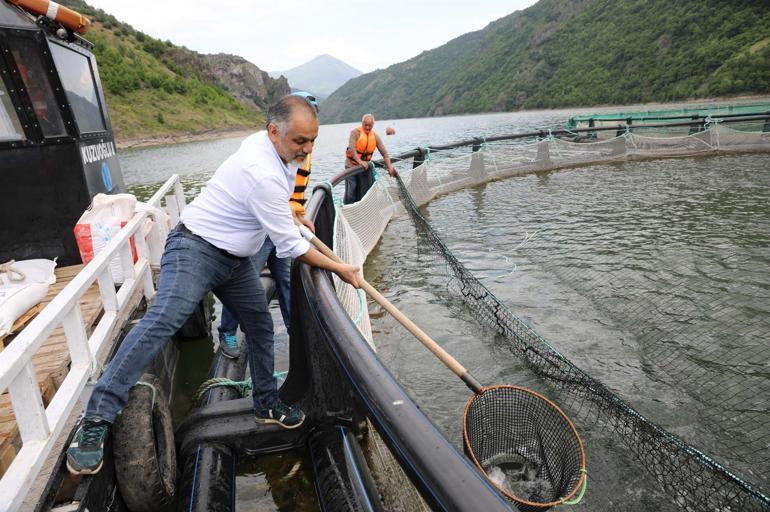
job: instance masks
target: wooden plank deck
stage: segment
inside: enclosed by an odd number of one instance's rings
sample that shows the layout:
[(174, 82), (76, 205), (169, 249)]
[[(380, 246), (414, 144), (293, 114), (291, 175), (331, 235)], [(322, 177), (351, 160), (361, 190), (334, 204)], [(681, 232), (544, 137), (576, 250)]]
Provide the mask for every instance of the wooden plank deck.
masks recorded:
[[(44, 404), (47, 406), (66, 375), (69, 367), (70, 359), (63, 328), (59, 326), (33, 357), (33, 361)], [(6, 391), (0, 397), (0, 476), (4, 474), (14, 457), (20, 445), (20, 437), (9, 395)], [(95, 282), (79, 301), (87, 332), (89, 334), (102, 313), (102, 304), (98, 286)], [(55, 269), (57, 282), (50, 286), (48, 296), (40, 303), (39, 312), (82, 270), (83, 264)], [(14, 342), (11, 336), (2, 341), (7, 345)], [(33, 315), (26, 319), (27, 324), (34, 316)]]

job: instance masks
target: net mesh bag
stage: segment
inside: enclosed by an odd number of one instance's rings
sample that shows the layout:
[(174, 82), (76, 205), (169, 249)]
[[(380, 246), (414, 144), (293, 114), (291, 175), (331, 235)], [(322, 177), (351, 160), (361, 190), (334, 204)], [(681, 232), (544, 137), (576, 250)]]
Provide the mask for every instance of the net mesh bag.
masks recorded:
[(500, 493), (515, 504), (521, 511), (542, 511), (571, 499), (578, 493), (585, 480), (585, 454), (581, 439), (572, 423), (556, 405), (541, 395), (525, 388), (514, 386), (490, 386), (468, 400), (465, 410), (463, 434), (466, 453)]

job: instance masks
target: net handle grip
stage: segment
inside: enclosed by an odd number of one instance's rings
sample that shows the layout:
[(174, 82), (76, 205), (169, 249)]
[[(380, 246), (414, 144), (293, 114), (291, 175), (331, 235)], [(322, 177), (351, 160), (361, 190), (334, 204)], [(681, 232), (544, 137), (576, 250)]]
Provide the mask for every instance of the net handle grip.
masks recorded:
[[(359, 283), (364, 291), (377, 302), (438, 358), (454, 373), (459, 377), (476, 393), (480, 392), (481, 386), (471, 374), (455, 359), (418, 326), (413, 322), (369, 283), (363, 277), (359, 275)], [(338, 263), (345, 263), (304, 225), (298, 225), (302, 236), (324, 255)]]

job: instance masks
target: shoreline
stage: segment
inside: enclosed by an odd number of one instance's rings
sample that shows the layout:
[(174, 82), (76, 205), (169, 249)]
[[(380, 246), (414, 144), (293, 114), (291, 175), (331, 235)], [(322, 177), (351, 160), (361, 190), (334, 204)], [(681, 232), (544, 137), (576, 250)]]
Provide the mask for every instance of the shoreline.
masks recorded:
[[(116, 139), (116, 146), (119, 150), (196, 142), (221, 139), (240, 136), (244, 137), (258, 131), (259, 127), (249, 128), (240, 127), (216, 129), (202, 132), (181, 132), (173, 134), (139, 137), (124, 139)], [(623, 105), (602, 104), (589, 106), (578, 106), (520, 110), (501, 112), (494, 112), (455, 114), (435, 117), (450, 117), (492, 114), (553, 111), (596, 109), (600, 110), (648, 107), (669, 108), (691, 104), (695, 105), (707, 103), (728, 103), (733, 102), (737, 104), (755, 101), (770, 101), (770, 95), (743, 95), (732, 97), (704, 98), (696, 98), (682, 101), (664, 102), (657, 102)], [(344, 123), (329, 123), (333, 124), (346, 124)]]
[(117, 149), (126, 149), (150, 147), (154, 146), (169, 145), (220, 139), (243, 136), (244, 137), (255, 132), (259, 129), (256, 126), (252, 128), (243, 128), (245, 127), (218, 129), (201, 132), (181, 132), (173, 134), (139, 137), (123, 139), (116, 139), (116, 145)]

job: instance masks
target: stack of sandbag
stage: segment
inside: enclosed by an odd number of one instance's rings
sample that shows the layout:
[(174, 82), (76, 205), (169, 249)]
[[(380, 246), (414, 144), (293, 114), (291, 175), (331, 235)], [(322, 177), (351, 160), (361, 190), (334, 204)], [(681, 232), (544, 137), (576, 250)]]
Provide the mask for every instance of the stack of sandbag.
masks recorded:
[(43, 259), (35, 259), (22, 261), (10, 261), (0, 265), (0, 338), (12, 333), (12, 329), (14, 322), (31, 308), (38, 304), (47, 296), (50, 285), (56, 282), (54, 271), (56, 265), (55, 261)]

